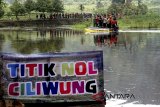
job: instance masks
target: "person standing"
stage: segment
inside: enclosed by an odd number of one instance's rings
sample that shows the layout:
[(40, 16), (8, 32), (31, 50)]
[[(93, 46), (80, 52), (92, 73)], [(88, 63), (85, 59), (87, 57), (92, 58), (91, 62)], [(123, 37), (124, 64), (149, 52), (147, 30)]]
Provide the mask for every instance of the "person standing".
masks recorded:
[(115, 32), (116, 31), (118, 30), (118, 26), (116, 18), (114, 17), (112, 21), (111, 19), (111, 26)]
[(103, 21), (102, 16), (100, 16), (99, 21), (99, 26), (101, 29), (103, 25)]
[(96, 27), (99, 27), (99, 16), (97, 14), (96, 19)]
[(108, 17), (104, 16), (103, 21), (103, 28), (106, 28), (107, 26), (107, 18)]

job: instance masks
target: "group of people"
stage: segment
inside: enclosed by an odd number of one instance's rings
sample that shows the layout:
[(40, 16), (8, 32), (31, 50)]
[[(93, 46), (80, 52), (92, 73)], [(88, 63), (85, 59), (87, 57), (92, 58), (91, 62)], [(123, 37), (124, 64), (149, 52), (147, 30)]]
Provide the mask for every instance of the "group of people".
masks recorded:
[(85, 19), (92, 18), (93, 15), (94, 17), (94, 22), (93, 20), (94, 27), (105, 28), (114, 29), (112, 30), (117, 31), (118, 29), (118, 24), (116, 18), (117, 17), (113, 14), (111, 14), (105, 15), (107, 14), (102, 15), (96, 14), (98, 15), (94, 15), (90, 13), (52, 13), (48, 15), (47, 15), (43, 13), (44, 14), (40, 14), (38, 15), (37, 13), (36, 18), (39, 19), (43, 19), (43, 20), (47, 19), (51, 20), (54, 19), (72, 19), (81, 18)]
[(118, 24), (115, 16), (110, 14), (108, 15), (96, 15), (94, 18), (94, 27), (104, 28), (115, 29), (113, 30), (118, 30)]
[(90, 13), (52, 13), (48, 15), (47, 16), (44, 12), (43, 14), (39, 14), (39, 16), (37, 13), (36, 18), (39, 19), (51, 19), (49, 20), (54, 19), (70, 19), (83, 18), (87, 19), (88, 18), (92, 18), (92, 14)]

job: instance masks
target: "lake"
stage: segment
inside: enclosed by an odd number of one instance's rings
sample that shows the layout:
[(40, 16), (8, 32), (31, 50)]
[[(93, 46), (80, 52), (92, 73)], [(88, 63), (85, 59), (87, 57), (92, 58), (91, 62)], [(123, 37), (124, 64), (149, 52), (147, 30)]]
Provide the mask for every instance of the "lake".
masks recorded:
[[(56, 28), (58, 29), (41, 29), (31, 30), (31, 29), (20, 31), (22, 30), (0, 30), (0, 52), (9, 53), (13, 53), (30, 54), (34, 53), (57, 52), (71, 52), (88, 51), (103, 50), (104, 54), (104, 83), (106, 94), (107, 99), (106, 103), (106, 107), (113, 107), (144, 106), (146, 107), (148, 104), (148, 107), (155, 106), (157, 107), (160, 106), (160, 45), (160, 32), (140, 31), (125, 31), (117, 33), (105, 34), (86, 34), (81, 31), (76, 31), (68, 29)], [(124, 98), (123, 95), (127, 95), (131, 96), (128, 98)], [(118, 95), (111, 99), (110, 95)], [(119, 94), (122, 97), (118, 97)]]

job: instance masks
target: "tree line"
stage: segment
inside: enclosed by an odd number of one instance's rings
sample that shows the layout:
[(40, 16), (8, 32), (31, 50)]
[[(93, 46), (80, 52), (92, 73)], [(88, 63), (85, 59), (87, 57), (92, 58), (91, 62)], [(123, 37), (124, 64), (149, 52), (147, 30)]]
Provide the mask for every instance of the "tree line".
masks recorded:
[[(61, 14), (64, 10), (64, 6), (61, 0), (35, 0), (37, 1), (33, 0), (26, 0), (26, 1), (22, 3), (18, 0), (15, 0), (11, 6), (9, 7), (11, 11), (8, 13), (7, 14), (11, 15), (11, 14), (15, 15), (17, 20), (18, 20), (18, 16), (21, 15), (29, 14), (29, 18), (32, 11), (41, 12), (47, 12), (51, 13), (56, 12), (56, 13), (61, 12)], [(6, 5), (3, 0), (0, 0), (0, 18), (4, 15), (5, 11), (4, 10), (4, 6)]]

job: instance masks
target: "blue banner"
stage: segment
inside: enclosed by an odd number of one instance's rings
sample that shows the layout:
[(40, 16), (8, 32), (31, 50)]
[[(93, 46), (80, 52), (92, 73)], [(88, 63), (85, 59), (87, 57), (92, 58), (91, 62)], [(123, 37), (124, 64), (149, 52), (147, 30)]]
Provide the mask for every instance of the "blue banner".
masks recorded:
[(16, 99), (25, 102), (34, 103), (38, 101), (43, 102), (64, 102), (95, 101), (102, 101), (103, 93), (99, 98), (95, 98), (96, 94), (104, 92), (104, 88), (103, 69), (103, 51), (89, 51), (91, 52), (59, 53), (34, 54), (30, 55), (12, 54), (1, 54), (0, 65), (1, 69), (0, 73), (1, 95), (4, 99)]

